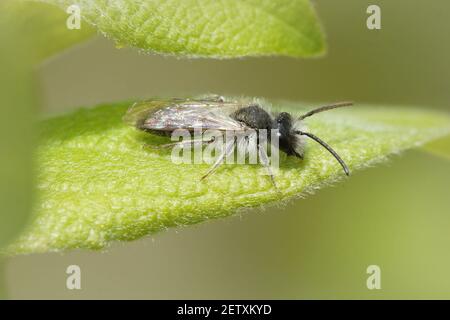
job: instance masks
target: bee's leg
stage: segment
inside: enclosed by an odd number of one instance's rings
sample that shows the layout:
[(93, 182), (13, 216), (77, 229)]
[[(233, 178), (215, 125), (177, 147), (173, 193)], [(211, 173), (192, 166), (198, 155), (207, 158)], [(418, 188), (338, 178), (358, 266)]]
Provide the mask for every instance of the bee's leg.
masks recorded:
[(304, 156), (303, 152), (300, 153), (294, 150), (293, 151), (293, 152), (296, 157), (302, 159), (300, 160), (304, 160)]
[(217, 159), (213, 165), (207, 172), (200, 180), (204, 180), (205, 179), (215, 171), (223, 162), (226, 157), (232, 152), (236, 142), (236, 138), (234, 138), (234, 139), (226, 143), (225, 148), (225, 149), (222, 153)]
[(274, 186), (276, 190), (278, 190), (274, 177), (272, 169), (270, 165), (267, 153), (265, 149), (263, 148), (258, 144), (258, 151), (260, 160), (263, 165), (267, 170), (269, 174), (271, 181)]

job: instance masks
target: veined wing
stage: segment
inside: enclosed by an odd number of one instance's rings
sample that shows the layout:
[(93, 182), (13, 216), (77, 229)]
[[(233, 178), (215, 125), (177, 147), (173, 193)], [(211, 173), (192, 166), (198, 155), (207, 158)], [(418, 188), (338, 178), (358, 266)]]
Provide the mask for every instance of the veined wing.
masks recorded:
[(143, 124), (146, 119), (150, 117), (150, 115), (157, 111), (175, 103), (176, 103), (177, 99), (169, 99), (171, 100), (163, 99), (153, 99), (151, 100), (143, 101), (134, 103), (127, 111), (123, 118), (124, 122), (129, 125), (139, 127)]
[(172, 99), (170, 100), (152, 100), (135, 103), (128, 111), (124, 118), (125, 122), (136, 126), (141, 129), (145, 129), (161, 131), (172, 131), (178, 129), (186, 129), (191, 131), (195, 129), (234, 130), (241, 130), (245, 129), (245, 125), (231, 118), (230, 114), (242, 105), (236, 102), (223, 102), (207, 100), (198, 100)]

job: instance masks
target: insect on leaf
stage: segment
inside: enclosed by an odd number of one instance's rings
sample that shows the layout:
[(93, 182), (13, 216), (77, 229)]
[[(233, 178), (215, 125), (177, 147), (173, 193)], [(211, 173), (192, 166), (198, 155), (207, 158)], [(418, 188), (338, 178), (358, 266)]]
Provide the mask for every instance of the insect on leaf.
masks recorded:
[[(205, 164), (173, 164), (170, 150), (143, 148), (144, 144), (156, 145), (168, 142), (168, 138), (139, 131), (122, 122), (122, 118), (131, 103), (120, 103), (79, 110), (74, 113), (44, 121), (41, 126), (40, 146), (37, 153), (39, 199), (35, 204), (34, 221), (18, 241), (8, 248), (8, 254), (55, 251), (78, 248), (91, 249), (101, 249), (118, 240), (133, 240), (168, 228), (193, 224), (212, 219), (228, 216), (245, 207), (256, 207), (305, 194), (342, 179), (347, 183), (352, 183), (342, 172), (341, 167), (329, 153), (316, 143), (307, 143), (304, 160), (281, 155), (279, 172), (276, 176), (279, 193), (274, 189), (268, 176), (260, 174), (261, 165), (223, 165), (215, 174), (204, 181), (198, 181), (211, 165)], [(444, 113), (415, 109), (359, 105), (322, 114), (307, 119), (308, 129), (329, 143), (347, 163), (353, 175), (358, 170), (385, 160), (391, 155), (446, 135), (450, 132), (450, 117)], [(311, 105), (296, 103), (275, 103), (281, 109), (298, 115), (311, 109)]]

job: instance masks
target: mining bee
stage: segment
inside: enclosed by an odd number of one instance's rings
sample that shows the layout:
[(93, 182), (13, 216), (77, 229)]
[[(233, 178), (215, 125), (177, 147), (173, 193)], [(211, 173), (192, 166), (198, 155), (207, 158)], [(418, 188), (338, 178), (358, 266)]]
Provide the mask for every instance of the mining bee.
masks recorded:
[[(243, 132), (249, 129), (257, 131), (264, 129), (268, 131), (276, 129), (278, 138), (278, 148), (289, 156), (293, 156), (303, 159), (305, 150), (306, 137), (315, 141), (331, 153), (342, 167), (346, 175), (350, 174), (348, 167), (338, 154), (325, 142), (312, 133), (305, 131), (304, 119), (318, 113), (333, 109), (352, 105), (352, 102), (341, 102), (322, 106), (312, 110), (296, 118), (287, 112), (272, 113), (268, 104), (261, 99), (251, 98), (227, 98), (217, 95), (209, 95), (196, 98), (153, 99), (134, 103), (123, 117), (125, 122), (141, 130), (154, 134), (164, 134), (169, 135), (177, 129), (185, 129), (191, 132), (197, 129), (206, 130), (218, 130), (225, 133), (226, 131)], [(234, 139), (226, 142), (222, 152), (208, 171), (201, 179), (208, 177), (223, 163), (225, 159), (234, 149), (237, 143)], [(257, 150), (261, 163), (268, 169), (272, 182), (276, 187), (273, 174), (270, 170), (267, 151), (258, 145)], [(163, 145), (167, 147), (187, 143), (195, 143), (208, 144), (214, 140), (203, 140), (197, 141), (193, 140)]]

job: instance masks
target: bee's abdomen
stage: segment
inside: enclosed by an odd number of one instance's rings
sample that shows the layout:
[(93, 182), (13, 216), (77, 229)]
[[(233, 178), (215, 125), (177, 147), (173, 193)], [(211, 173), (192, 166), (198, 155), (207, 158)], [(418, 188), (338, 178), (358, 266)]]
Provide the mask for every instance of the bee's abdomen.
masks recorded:
[(251, 128), (258, 129), (271, 129), (272, 127), (273, 120), (269, 113), (259, 106), (257, 105), (249, 105), (251, 106), (244, 107), (239, 109), (229, 116), (237, 121), (241, 122), (247, 126)]

